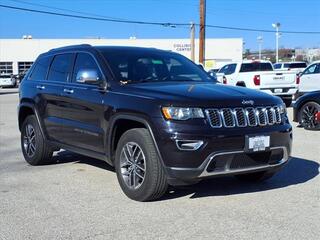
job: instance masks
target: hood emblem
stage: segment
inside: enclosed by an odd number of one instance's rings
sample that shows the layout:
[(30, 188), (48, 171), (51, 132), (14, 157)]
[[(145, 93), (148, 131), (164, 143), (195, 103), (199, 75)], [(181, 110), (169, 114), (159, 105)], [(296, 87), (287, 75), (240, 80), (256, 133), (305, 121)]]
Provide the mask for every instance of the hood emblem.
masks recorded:
[(245, 105), (254, 105), (254, 101), (252, 100), (242, 100), (242, 104)]

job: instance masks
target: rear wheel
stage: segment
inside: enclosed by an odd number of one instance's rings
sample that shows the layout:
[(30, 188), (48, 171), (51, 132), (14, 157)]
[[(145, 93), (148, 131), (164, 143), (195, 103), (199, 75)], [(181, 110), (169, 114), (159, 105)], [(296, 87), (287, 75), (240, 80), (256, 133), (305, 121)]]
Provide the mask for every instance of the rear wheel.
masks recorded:
[(38, 123), (34, 115), (29, 115), (25, 120), (22, 125), (21, 132), (21, 146), (24, 157), (27, 162), (31, 165), (40, 165), (47, 164), (51, 163), (52, 157), (53, 152), (51, 148), (45, 141), (40, 130)]
[(166, 191), (168, 185), (166, 177), (155, 147), (151, 137), (147, 129), (140, 128), (136, 128), (126, 131), (121, 137), (117, 146), (116, 152), (115, 165), (116, 170), (119, 183), (124, 193), (130, 198), (137, 201), (148, 201), (160, 198)]
[(262, 172), (258, 172), (243, 174), (235, 175), (236, 178), (242, 181), (255, 182), (261, 182), (271, 178), (275, 173), (276, 172), (264, 171), (260, 171)]
[(320, 128), (320, 123), (318, 119), (317, 118), (318, 113), (319, 115), (320, 110), (320, 106), (318, 103), (314, 102), (309, 102), (305, 104), (304, 104), (299, 111), (298, 117), (299, 115), (299, 121), (302, 127), (303, 126), (305, 129), (310, 130), (319, 130)]

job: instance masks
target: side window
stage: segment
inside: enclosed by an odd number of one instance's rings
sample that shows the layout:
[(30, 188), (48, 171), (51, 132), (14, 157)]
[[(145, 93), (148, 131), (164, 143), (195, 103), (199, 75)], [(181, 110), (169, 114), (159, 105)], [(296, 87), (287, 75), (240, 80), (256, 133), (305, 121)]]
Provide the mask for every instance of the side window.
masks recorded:
[(304, 71), (304, 74), (312, 74), (316, 73), (317, 68), (317, 64), (314, 64), (310, 66)]
[(34, 63), (35, 65), (28, 79), (33, 80), (45, 80), (48, 70), (49, 64), (50, 66), (51, 58), (49, 57), (43, 57), (39, 59)]
[(53, 60), (50, 68), (48, 76), (48, 80), (55, 81), (63, 82), (67, 82), (69, 79), (71, 75), (71, 73), (70, 75), (73, 58), (73, 54), (59, 54), (61, 55), (56, 55)]
[(234, 73), (236, 68), (236, 64), (230, 64), (225, 66), (221, 69), (220, 69), (219, 73), (224, 73), (225, 75), (229, 75)]
[(237, 64), (236, 66), (236, 64), (233, 64), (229, 65), (228, 75), (233, 74), (235, 72)]
[(90, 54), (86, 53), (78, 53), (76, 59), (74, 67), (73, 74), (72, 82), (76, 82), (76, 78), (80, 70), (81, 71), (94, 71), (96, 72), (99, 79), (101, 79), (101, 73), (98, 66), (96, 62)]
[(218, 72), (219, 73), (224, 73), (225, 75), (227, 68), (228, 70), (228, 66), (230, 65), (225, 65), (225, 66), (221, 68)]

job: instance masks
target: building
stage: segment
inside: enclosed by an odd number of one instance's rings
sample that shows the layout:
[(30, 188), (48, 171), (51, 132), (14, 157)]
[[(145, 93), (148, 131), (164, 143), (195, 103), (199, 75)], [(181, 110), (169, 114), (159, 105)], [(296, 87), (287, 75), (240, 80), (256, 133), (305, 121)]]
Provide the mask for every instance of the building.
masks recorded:
[[(63, 46), (79, 44), (103, 45), (126, 46), (131, 46), (150, 47), (173, 51), (181, 54), (191, 59), (191, 48), (190, 39), (137, 39), (133, 38), (129, 39), (33, 39), (30, 37), (27, 38), (19, 39), (0, 39), (0, 74), (17, 74), (26, 71), (32, 64), (38, 55), (51, 49)], [(205, 67), (208, 69), (221, 67), (224, 63), (232, 61), (241, 61), (242, 57), (243, 40), (239, 38), (231, 38), (229, 39), (206, 39), (205, 56), (206, 56)], [(198, 62), (198, 38), (195, 41), (195, 62)]]

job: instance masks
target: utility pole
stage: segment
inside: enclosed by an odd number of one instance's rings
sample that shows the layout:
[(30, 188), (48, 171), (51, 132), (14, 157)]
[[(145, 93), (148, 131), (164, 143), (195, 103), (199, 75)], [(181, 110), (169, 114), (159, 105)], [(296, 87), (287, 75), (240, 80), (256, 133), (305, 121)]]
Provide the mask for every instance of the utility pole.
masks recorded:
[(190, 27), (190, 39), (191, 43), (190, 41), (191, 47), (191, 60), (194, 61), (195, 61), (195, 25), (192, 21)]
[(206, 15), (205, 17), (206, 9), (206, 4), (205, 0), (200, 0), (200, 21), (199, 38), (199, 63), (200, 63), (204, 64), (205, 54), (205, 23)]

